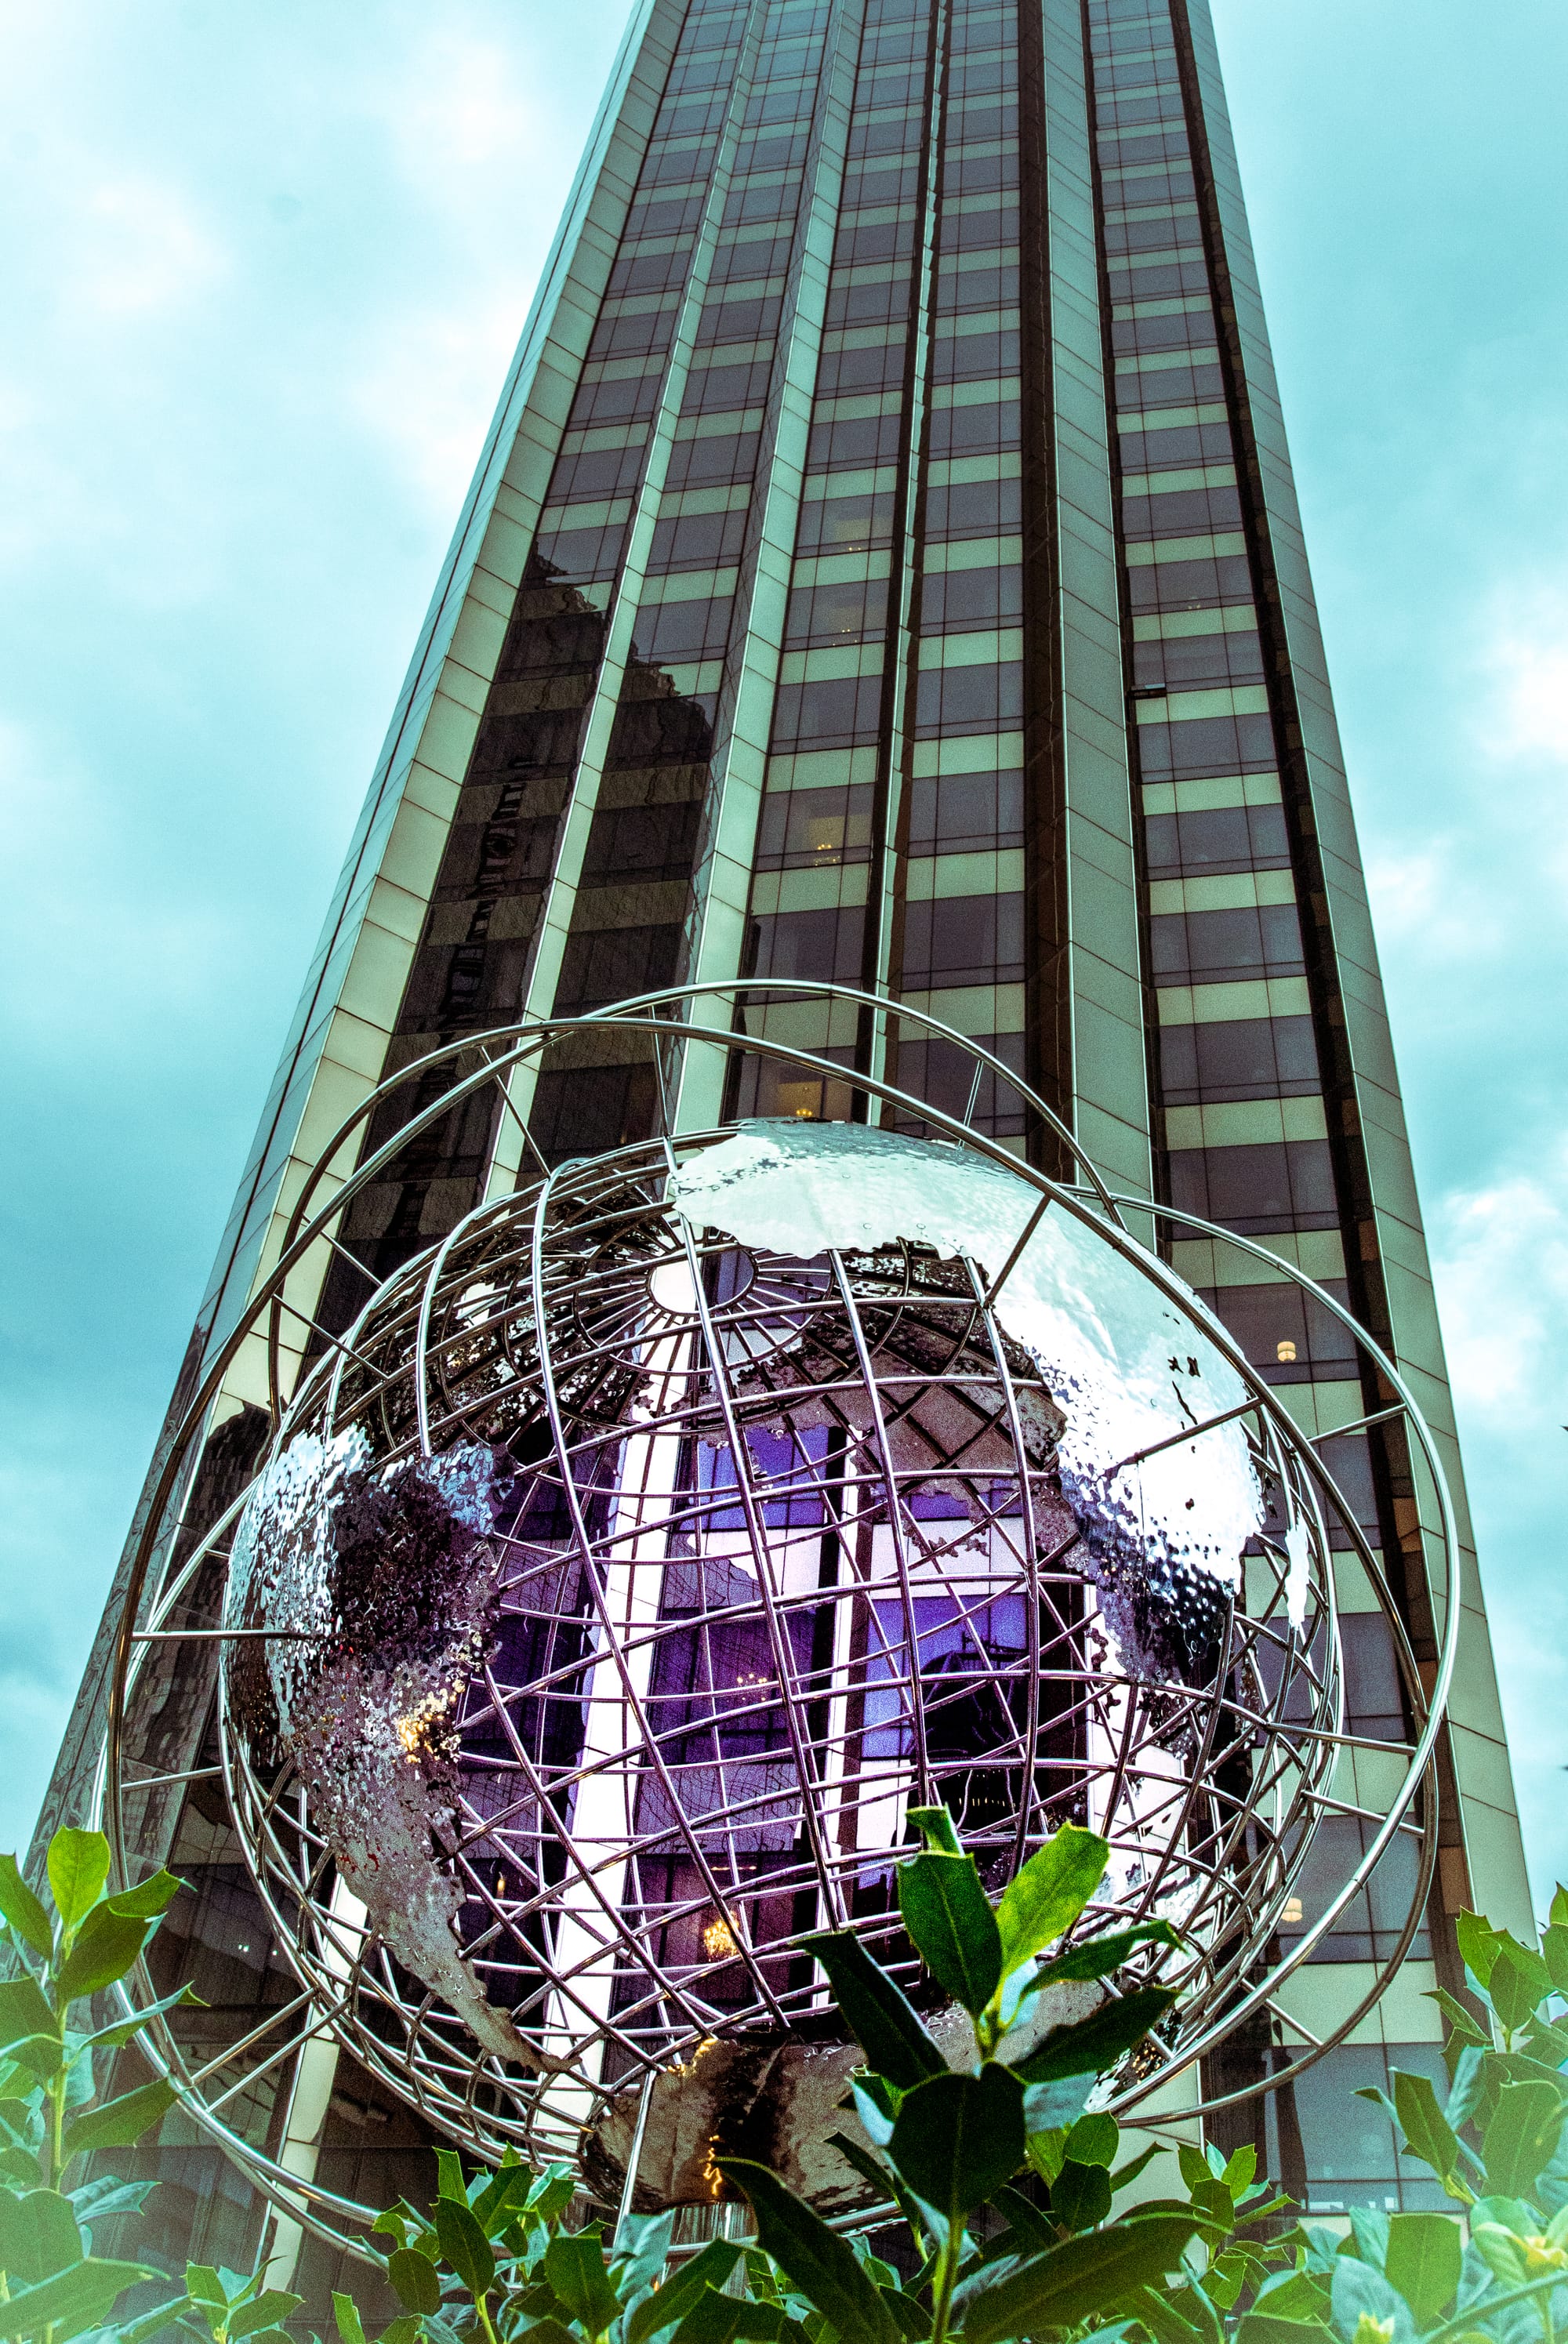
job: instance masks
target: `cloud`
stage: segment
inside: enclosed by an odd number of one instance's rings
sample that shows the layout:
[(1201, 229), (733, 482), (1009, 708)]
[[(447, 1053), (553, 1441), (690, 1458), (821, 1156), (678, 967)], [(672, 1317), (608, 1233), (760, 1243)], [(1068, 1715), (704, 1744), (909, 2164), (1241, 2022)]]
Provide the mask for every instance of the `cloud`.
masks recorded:
[(504, 0), (454, 0), (436, 16), (411, 0), (369, 0), (350, 13), (286, 0), (258, 9), (63, 0), (8, 18), (7, 76), (0, 91), (0, 302), (11, 328), (0, 372), (0, 569), (8, 652), (0, 688), (0, 847), (7, 874), (0, 985), (0, 1848), (25, 1842), (343, 851), (624, 16), (624, 0), (520, 14)]
[(1442, 1288), (1456, 1399), (1491, 1439), (1528, 1446), (1562, 1423), (1568, 1411), (1568, 1136), (1538, 1169), (1519, 1171), (1482, 1190), (1444, 1198), (1434, 1232), (1434, 1255)]
[(89, 186), (65, 236), (65, 269), (60, 287), (61, 302), (77, 323), (101, 318), (146, 320), (206, 291), (222, 278), (228, 264), (225, 248), (187, 196), (174, 187), (142, 176), (128, 176)]
[(1568, 1872), (1568, 1807), (1563, 1778), (1568, 1761), (1568, 1582), (1563, 1542), (1568, 1517), (1568, 1131), (1560, 1130), (1553, 1143), (1482, 1187), (1440, 1198), (1431, 1219), (1433, 1263), (1517, 1792), (1538, 1904)]

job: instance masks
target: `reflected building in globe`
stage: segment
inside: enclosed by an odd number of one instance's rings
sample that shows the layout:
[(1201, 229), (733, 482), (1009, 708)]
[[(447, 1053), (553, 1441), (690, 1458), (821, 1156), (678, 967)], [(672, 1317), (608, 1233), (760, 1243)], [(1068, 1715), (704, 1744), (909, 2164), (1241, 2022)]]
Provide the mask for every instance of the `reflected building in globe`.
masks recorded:
[[(431, 605), (265, 1109), (171, 1410), (171, 1427), (274, 1261), (305, 1170), (379, 1081), (440, 1047), (527, 1016), (569, 1015), (676, 984), (808, 977), (887, 994), (979, 1040), (1055, 1106), (1113, 1188), (1158, 1197), (1251, 1238), (1346, 1303), (1401, 1365), (1437, 1432), (1463, 1508), (1443, 1360), (1351, 815), (1209, 18), (1194, 0), (639, 0)], [(1444, 1739), (1437, 1884), (1407, 1964), (1377, 2012), (1288, 2091), (1223, 2115), (1313, 2207), (1425, 2203), (1380, 2113), (1351, 2092), (1438, 2057), (1432, 1985), (1456, 1981), (1451, 1916), (1468, 1906), (1525, 1928), (1529, 1902), (1481, 1592), (1471, 1561), (1464, 1641)], [(365, 1293), (519, 1173), (527, 1132), (551, 1163), (714, 1118), (716, 1101), (663, 1096), (646, 1041), (602, 1030), (557, 1047), (506, 1115), (475, 1093), (389, 1157), (315, 1273), (318, 1341), (342, 1331)], [(1357, 1426), (1383, 1399), (1331, 1315), (1265, 1263), (1178, 1234), (1170, 1252), (1351, 1491), (1421, 1664), (1438, 1652), (1428, 1535), (1400, 1433)], [(217, 2058), (292, 1993), (214, 1781), (146, 1800), (146, 1848), (189, 1881), (159, 1956), (204, 1996), (189, 2023)], [(353, 2198), (417, 2191), (432, 2135), (344, 2055), (303, 2094), (287, 2068), (236, 2070), (229, 2121)], [(1400, 1842), (1296, 1978), (1290, 2018), (1263, 2017), (1209, 2062), (1221, 2094), (1332, 2028), (1396, 1941), (1411, 1880)], [(907, 1044), (884, 1066), (882, 1028), (843, 1003), (795, 1011), (792, 1037), (849, 1071), (881, 1073), (1055, 1171), (1049, 1139), (940, 1040)], [(209, 2260), (243, 2265), (260, 2234), (260, 2203), (177, 2112), (151, 2152), (153, 2222)], [(264, 1344), (236, 1356), (182, 1503), (190, 1551), (243, 1487), (266, 1445)], [(1370, 1765), (1407, 1727), (1389, 1632), (1349, 1567), (1340, 1594), (1351, 1722)], [(46, 1803), (43, 1831), (83, 1810), (99, 1745), (116, 1587)], [(1326, 1826), (1281, 1935), (1308, 1928), (1362, 1851), (1353, 1815)], [(169, 1660), (158, 1713), (171, 1758), (200, 1745), (212, 1684)], [(837, 1117), (848, 1090), (818, 1076), (777, 1079), (741, 1112)], [(440, 1096), (445, 1068), (370, 1125), (367, 1152)]]

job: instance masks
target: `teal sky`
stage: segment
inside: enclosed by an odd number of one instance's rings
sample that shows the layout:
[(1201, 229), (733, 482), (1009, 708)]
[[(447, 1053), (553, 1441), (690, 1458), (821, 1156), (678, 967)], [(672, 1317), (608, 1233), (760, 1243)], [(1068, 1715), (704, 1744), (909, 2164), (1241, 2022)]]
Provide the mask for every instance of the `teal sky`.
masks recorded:
[[(10, 0), (0, 101), (0, 812), (7, 879), (0, 937), (0, 1848), (25, 1838), (332, 879), (624, 17), (623, 1), (363, 0), (345, 10), (294, 0)], [(1568, 961), (1568, 195), (1561, 163), (1568, 13), (1543, 0), (1478, 15), (1456, 0), (1216, 0), (1219, 35), (1371, 889), (1458, 1398), (1530, 1853), (1539, 1888), (1568, 1868), (1568, 1116), (1563, 1028)]]

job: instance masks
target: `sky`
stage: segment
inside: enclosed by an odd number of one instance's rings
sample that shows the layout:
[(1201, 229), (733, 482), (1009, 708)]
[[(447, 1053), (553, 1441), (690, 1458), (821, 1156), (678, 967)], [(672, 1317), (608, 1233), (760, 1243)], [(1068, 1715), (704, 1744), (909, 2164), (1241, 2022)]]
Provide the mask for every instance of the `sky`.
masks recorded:
[[(309, 0), (0, 0), (7, 69), (0, 92), (0, 1848), (25, 1844), (332, 882), (626, 13), (623, 0), (465, 0), (324, 8)], [(1539, 1896), (1568, 1868), (1568, 1103), (1563, 1029), (1568, 957), (1568, 217), (1558, 95), (1568, 80), (1568, 15), (1554, 0), (1518, 0), (1479, 23), (1469, 0), (1215, 0), (1216, 20), (1368, 870), (1462, 1432), (1528, 1849)]]

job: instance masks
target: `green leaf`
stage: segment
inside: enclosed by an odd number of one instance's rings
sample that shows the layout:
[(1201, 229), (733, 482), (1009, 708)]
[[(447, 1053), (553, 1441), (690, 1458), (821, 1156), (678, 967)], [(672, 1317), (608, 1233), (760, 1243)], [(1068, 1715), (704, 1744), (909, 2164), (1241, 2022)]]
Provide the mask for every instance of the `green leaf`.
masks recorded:
[[(723, 2294), (711, 2286), (706, 2286), (687, 2310), (673, 2332), (673, 2344), (733, 2344), (746, 2309), (744, 2299)], [(778, 2310), (769, 2308), (775, 2321), (782, 2317)]]
[(63, 2000), (71, 2001), (96, 1994), (125, 1975), (143, 1949), (149, 1933), (145, 1920), (117, 1915), (107, 1903), (95, 1908), (82, 1926), (58, 1975), (57, 1990)]
[(1073, 1824), (1065, 1824), (1023, 1866), (1004, 1891), (996, 1914), (1001, 1935), (1004, 1976), (1062, 1935), (1076, 1921), (1102, 1879), (1109, 1852), (1108, 1842)]
[(1487, 1991), (1501, 2023), (1512, 2033), (1525, 2027), (1539, 2005), (1547, 2000), (1553, 1992), (1553, 1980), (1544, 1960), (1532, 1949), (1523, 1946), (1506, 1933), (1500, 1933)]
[(626, 2329), (626, 2344), (645, 2344), (645, 2339), (678, 2323), (709, 2283), (723, 2288), (742, 2252), (741, 2247), (727, 2240), (714, 2239), (676, 2271), (629, 2315)]
[(1472, 2229), (1472, 2244), (1493, 2275), (1507, 2287), (1523, 2284), (1529, 2275), (1524, 2240), (1510, 2228), (1492, 2220), (1474, 2223)]
[(1363, 2319), (1377, 2322), (1383, 2334), (1391, 2330), (1397, 2344), (1407, 2344), (1413, 2332), (1410, 2309), (1380, 2271), (1351, 2256), (1339, 2256), (1330, 2279), (1331, 2315), (1334, 2327), (1348, 2344), (1356, 2344)]
[(280, 2326), (302, 2303), (302, 2297), (278, 2290), (267, 2290), (231, 2314), (228, 2330), (231, 2338), (238, 2339), (258, 2334), (262, 2330)]
[(1457, 2220), (1442, 2213), (1394, 2213), (1390, 2220), (1385, 2277), (1409, 2306), (1418, 2329), (1434, 2325), (1456, 2295), (1460, 2280), (1463, 2246)]
[(1492, 2194), (1525, 2197), (1555, 2153), (1567, 2111), (1561, 2090), (1545, 2081), (1504, 2084), (1483, 2137), (1482, 2150), (1488, 2189)]
[(986, 1895), (972, 1857), (924, 1854), (899, 1866), (897, 1874), (898, 1903), (910, 1936), (930, 1973), (947, 1994), (973, 2016), (978, 2016), (989, 2002), (1001, 1978), (1002, 1942), (996, 1918)]
[(1182, 1941), (1170, 1924), (1157, 1920), (1089, 1939), (1042, 1965), (1027, 1990), (1032, 1993), (1045, 1985), (1063, 1980), (1098, 1980), (1120, 1968), (1140, 1945), (1155, 1943), (1179, 1949)]
[(620, 2313), (620, 2301), (605, 2265), (602, 2232), (598, 2225), (579, 2232), (552, 2239), (543, 2258), (543, 2273), (551, 2288), (592, 2337), (601, 2335)]
[(1027, 2086), (1025, 2099), (1026, 2129), (1030, 2137), (1067, 2131), (1078, 2119), (1097, 2079), (1092, 2071)]
[(71, 2335), (102, 2322), (124, 2291), (144, 2279), (164, 2276), (154, 2268), (138, 2263), (88, 2258), (0, 2302), (0, 2337), (35, 2337), (50, 2328), (66, 2328)]
[(1466, 2043), (1490, 2049), (1492, 2038), (1473, 2015), (1451, 1994), (1442, 1988), (1426, 1991), (1424, 1998), (1431, 1999), (1436, 2003), (1453, 2031)]
[(178, 2325), (184, 2313), (192, 2309), (192, 2300), (187, 2293), (156, 2306), (129, 2321), (116, 2322), (108, 2334), (108, 2344), (148, 2344), (167, 2329)]
[(120, 2048), (129, 2042), (155, 2017), (176, 2006), (187, 2006), (205, 2007), (189, 1985), (184, 1985), (126, 2018), (109, 2023), (83, 2038), (83, 2048)]
[(617, 2226), (611, 2262), (612, 2277), (622, 2304), (628, 2304), (659, 2281), (668, 2262), (674, 2220), (673, 2208), (658, 2214), (640, 2216), (629, 2212), (623, 2223)]
[(949, 1812), (946, 1806), (929, 1807), (909, 1807), (906, 1812), (906, 1821), (921, 1832), (931, 1854), (960, 1858), (965, 1853)]
[(1108, 2217), (1113, 2200), (1108, 2171), (1101, 2164), (1082, 2165), (1069, 2158), (1064, 2163), (1050, 2192), (1051, 2211), (1068, 2231), (1080, 2232), (1092, 2228)]
[(1501, 1936), (1483, 1918), (1470, 1912), (1461, 1912), (1455, 1918), (1455, 1932), (1462, 1956), (1467, 1967), (1484, 1989), (1490, 1978)]
[(548, 2222), (567, 2209), (576, 2193), (577, 2184), (575, 2167), (561, 2161), (552, 2161), (534, 2183), (525, 2201), (525, 2211), (531, 2218)]
[(1006, 2067), (988, 2062), (976, 2075), (949, 2072), (923, 2083), (905, 2096), (894, 2127), (888, 2154), (900, 2177), (918, 2198), (939, 2213), (951, 2228), (1013, 2177), (1025, 2161), (1024, 2092), (1017, 2076)]
[(1125, 2220), (1106, 2230), (1067, 2240), (1047, 2254), (1010, 2268), (998, 2266), (996, 2277), (986, 2270), (958, 2290), (963, 2301), (962, 2333), (967, 2344), (1001, 2344), (1001, 2339), (1034, 2334), (1041, 2328), (1072, 2326), (1083, 2319), (1104, 2315), (1144, 2285), (1157, 2286), (1167, 2271), (1179, 2268), (1182, 2252), (1198, 2226), (1189, 2216), (1166, 2214)]
[(875, 1962), (854, 1933), (842, 1931), (817, 1934), (802, 1940), (804, 1949), (814, 1955), (825, 1972), (843, 2018), (865, 2051), (868, 2066), (904, 2090), (946, 2071), (946, 2061), (897, 1984)]
[(1446, 2185), (1456, 2174), (1460, 2160), (1459, 2140), (1438, 2107), (1433, 2087), (1429, 2078), (1395, 2068), (1391, 2071), (1395, 2115), (1409, 2150), (1431, 2167)]
[(926, 2252), (928, 2217), (897, 2174), (845, 2135), (837, 2132), (828, 2136), (828, 2142), (883, 2196), (890, 2198), (901, 2212), (919, 2251)]
[(1028, 2083), (1048, 2082), (1062, 2077), (1105, 2072), (1160, 2018), (1177, 1998), (1172, 1990), (1147, 1986), (1105, 2005), (1082, 2022), (1052, 2028), (1038, 2046), (1015, 2066), (1015, 2071)]
[(78, 1926), (99, 1900), (106, 1884), (110, 1864), (109, 1843), (103, 1834), (63, 1827), (54, 1834), (47, 1854), (47, 1873), (55, 1902), (67, 1933)]
[(1235, 2344), (1330, 2344), (1335, 2332), (1321, 2320), (1276, 2317), (1261, 2310), (1255, 2310), (1243, 2316), (1236, 2331)]
[(53, 1930), (46, 1907), (22, 1875), (15, 1854), (0, 1854), (0, 1913), (20, 1937), (35, 1951), (47, 1959), (53, 1949)]
[(848, 2243), (827, 2227), (806, 2204), (763, 2166), (744, 2159), (719, 2158), (719, 2170), (745, 2192), (755, 2216), (760, 2243), (783, 2269), (791, 2285), (810, 2301), (847, 2344), (899, 2344), (899, 2329), (877, 2286), (861, 2266)]
[(160, 1870), (140, 1884), (115, 1894), (107, 1899), (109, 1909), (120, 1916), (147, 1919), (159, 1918), (187, 1883), (166, 1870)]
[(421, 2333), (421, 2320), (417, 2314), (402, 2314), (393, 2318), (382, 2330), (376, 2344), (417, 2344)]
[(855, 2110), (870, 2140), (878, 2147), (884, 2147), (891, 2138), (892, 2129), (903, 2095), (884, 2077), (865, 2072), (849, 2076), (849, 2088)]
[(59, 2026), (51, 2005), (35, 1979), (29, 1975), (0, 1982), (0, 2052), (8, 2052), (11, 2045), (39, 2035), (59, 2036)]
[(1255, 2299), (1255, 2308), (1260, 2311), (1267, 2308), (1270, 2317), (1281, 2321), (1325, 2320), (1330, 2306), (1329, 2288), (1321, 2277), (1308, 2268), (1278, 2271), (1262, 2282)]
[(187, 2293), (198, 2303), (226, 2309), (229, 2299), (222, 2279), (215, 2268), (187, 2261), (186, 2275)]
[(1162, 2145), (1157, 2140), (1148, 2146), (1135, 2157), (1112, 2170), (1110, 2177), (1113, 2197), (1138, 2178), (1155, 2157), (1160, 2154)]
[(495, 2258), (491, 2247), (465, 2198), (460, 2201), (444, 2194), (437, 2198), (432, 2208), (432, 2218), (441, 2254), (476, 2299), (487, 2292), (495, 2281)]
[(1103, 2112), (1080, 2117), (1069, 2130), (1064, 2154), (1069, 2160), (1084, 2166), (1102, 2166), (1108, 2168), (1113, 2165), (1119, 2143), (1119, 2128), (1115, 2119)]
[(1005, 2216), (1009, 2226), (1011, 2243), (1009, 2251), (1018, 2253), (1045, 2251), (1057, 2243), (1050, 2218), (1014, 2187), (1006, 2186), (994, 2194), (991, 2202), (995, 2210)]
[(494, 2238), (508, 2225), (516, 2208), (525, 2203), (537, 2177), (530, 2167), (515, 2162), (498, 2170), (473, 2202), (471, 2211), (488, 2238)]
[(89, 2109), (66, 2124), (65, 2144), (66, 2157), (92, 2149), (127, 2146), (138, 2140), (162, 2116), (177, 2097), (173, 2086), (161, 2078)]
[(5, 2056), (25, 2072), (28, 2077), (35, 2081), (47, 2081), (57, 2074), (66, 2057), (65, 2048), (60, 2037), (53, 2034), (38, 2034), (10, 2043), (5, 2049)]
[(153, 2177), (125, 2182), (106, 2174), (75, 2187), (66, 2194), (78, 2223), (99, 2220), (119, 2212), (142, 2212), (146, 2198), (158, 2184)]
[(422, 2314), (438, 2313), (441, 2301), (440, 2283), (437, 2271), (429, 2258), (415, 2249), (397, 2248), (388, 2257), (387, 2275), (399, 2299), (409, 2311)]
[[(1560, 1995), (1568, 1995), (1568, 1924), (1556, 1918), (1542, 1932), (1542, 1952), (1554, 1987)], [(1554, 1897), (1553, 1909), (1555, 1914), (1556, 1901)]]
[(52, 2189), (37, 2188), (17, 2196), (0, 2190), (0, 2266), (13, 2281), (35, 2284), (84, 2259), (84, 2248), (75, 2210), (66, 2197)]
[(460, 2159), (456, 2152), (445, 2148), (436, 2150), (439, 2196), (468, 2205), (468, 2193)]
[[(1202, 2344), (1207, 2327), (1201, 2328), (1177, 2309), (1175, 2300), (1156, 2288), (1146, 2287), (1138, 2290), (1131, 2302), (1140, 2322), (1148, 2328), (1158, 2344)], [(1181, 2289), (1181, 2300), (1184, 2304), (1191, 2300), (1191, 2288)]]

